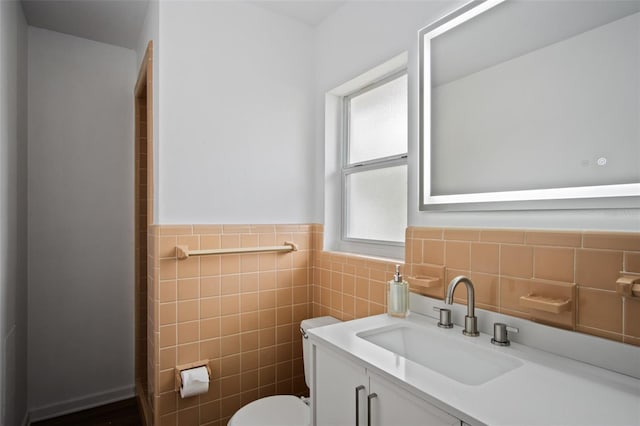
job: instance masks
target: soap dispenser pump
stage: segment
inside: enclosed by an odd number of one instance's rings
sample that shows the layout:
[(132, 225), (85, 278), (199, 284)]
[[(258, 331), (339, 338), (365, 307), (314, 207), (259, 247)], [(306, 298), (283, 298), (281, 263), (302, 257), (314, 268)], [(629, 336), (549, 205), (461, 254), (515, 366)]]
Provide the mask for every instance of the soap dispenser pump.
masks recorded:
[(409, 285), (405, 280), (404, 282), (402, 276), (400, 273), (400, 266), (396, 264), (396, 270), (393, 279), (388, 283), (387, 300), (388, 309), (387, 311), (390, 316), (403, 318), (407, 316), (409, 312)]

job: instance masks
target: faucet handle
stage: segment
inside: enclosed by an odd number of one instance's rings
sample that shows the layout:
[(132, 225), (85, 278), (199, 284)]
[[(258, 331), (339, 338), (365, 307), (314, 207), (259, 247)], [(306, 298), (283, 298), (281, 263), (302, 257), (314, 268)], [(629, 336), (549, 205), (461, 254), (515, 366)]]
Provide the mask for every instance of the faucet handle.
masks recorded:
[(518, 333), (520, 329), (513, 327), (509, 326), (503, 323), (496, 322), (494, 325), (494, 336), (491, 340), (492, 344), (500, 346), (509, 346), (510, 342), (508, 338), (508, 333), (506, 332)]
[(451, 321), (451, 309), (441, 308), (434, 306), (433, 309), (434, 311), (438, 311), (440, 315), (440, 319), (438, 323), (437, 322), (438, 327), (443, 328), (453, 328), (453, 324)]

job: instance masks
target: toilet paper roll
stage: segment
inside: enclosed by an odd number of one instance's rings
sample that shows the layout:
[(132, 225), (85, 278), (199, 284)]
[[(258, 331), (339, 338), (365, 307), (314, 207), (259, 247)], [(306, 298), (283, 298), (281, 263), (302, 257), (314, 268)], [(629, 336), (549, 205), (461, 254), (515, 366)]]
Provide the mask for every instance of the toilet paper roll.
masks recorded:
[(195, 368), (181, 371), (182, 384), (180, 390), (181, 399), (205, 393), (208, 391), (209, 385), (209, 377), (207, 368), (203, 366)]

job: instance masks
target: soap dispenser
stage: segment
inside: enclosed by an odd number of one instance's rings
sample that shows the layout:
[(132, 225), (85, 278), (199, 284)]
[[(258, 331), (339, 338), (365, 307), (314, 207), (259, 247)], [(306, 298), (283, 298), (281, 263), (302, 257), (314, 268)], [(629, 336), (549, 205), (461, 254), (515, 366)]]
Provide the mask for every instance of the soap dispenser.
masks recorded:
[(407, 316), (409, 312), (409, 285), (405, 280), (404, 282), (402, 276), (400, 273), (400, 266), (396, 264), (396, 271), (392, 280), (388, 282), (387, 301), (388, 308), (387, 313), (391, 316), (403, 318)]

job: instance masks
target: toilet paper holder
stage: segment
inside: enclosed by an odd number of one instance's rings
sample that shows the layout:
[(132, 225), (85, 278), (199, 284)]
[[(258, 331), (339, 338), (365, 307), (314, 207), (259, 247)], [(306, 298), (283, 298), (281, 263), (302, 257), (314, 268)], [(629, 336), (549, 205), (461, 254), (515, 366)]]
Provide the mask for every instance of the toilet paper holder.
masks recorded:
[(211, 369), (209, 365), (209, 360), (200, 360), (195, 362), (179, 365), (175, 367), (175, 385), (174, 390), (179, 391), (182, 385), (182, 379), (181, 372), (183, 371), (200, 367), (206, 367), (210, 381), (212, 378), (212, 373)]

